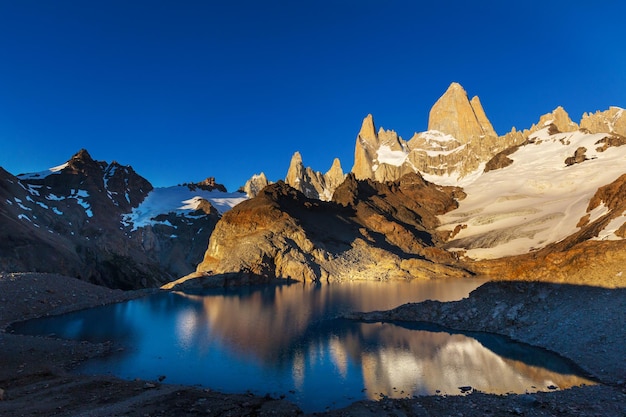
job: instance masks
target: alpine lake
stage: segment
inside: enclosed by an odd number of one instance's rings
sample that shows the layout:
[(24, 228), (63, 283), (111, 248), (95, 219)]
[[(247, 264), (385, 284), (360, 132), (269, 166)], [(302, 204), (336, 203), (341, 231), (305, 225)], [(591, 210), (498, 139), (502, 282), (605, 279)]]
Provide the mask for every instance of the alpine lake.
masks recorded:
[(110, 355), (86, 361), (75, 371), (84, 374), (109, 374), (128, 379), (161, 380), (165, 383), (192, 385), (228, 393), (250, 393), (288, 399), (308, 412), (340, 408), (361, 399), (402, 398), (423, 395), (461, 395), (473, 389), (496, 394), (533, 392), (592, 383), (570, 362), (554, 353), (492, 334), (459, 332), (425, 323), (383, 322), (370, 323), (344, 319), (340, 316), (347, 312), (385, 310), (407, 303), (427, 300), (453, 301), (465, 297), (483, 282), (479, 280), (431, 280), (406, 282), (353, 282), (322, 284), (296, 284), (219, 289), (193, 293), (161, 292), (140, 299), (13, 324), (12, 331), (17, 333), (97, 342), (112, 341), (116, 347)]

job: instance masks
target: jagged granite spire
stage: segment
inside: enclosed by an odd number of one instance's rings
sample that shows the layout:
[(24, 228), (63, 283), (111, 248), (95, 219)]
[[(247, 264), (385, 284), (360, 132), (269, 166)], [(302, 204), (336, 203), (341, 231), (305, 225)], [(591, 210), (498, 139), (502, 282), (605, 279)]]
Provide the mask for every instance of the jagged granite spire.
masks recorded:
[(302, 158), (299, 152), (295, 152), (292, 158), (285, 180), (287, 184), (303, 193), (309, 198), (319, 199), (327, 201), (331, 199), (335, 189), (342, 183), (345, 176), (338, 158), (335, 159), (330, 169), (326, 174), (316, 171), (309, 167), (305, 167), (302, 161)]
[(361, 128), (356, 138), (355, 155), (355, 162), (352, 171), (357, 179), (362, 179), (373, 178), (372, 162), (375, 158), (376, 152), (379, 146), (378, 142), (378, 138), (374, 121), (372, 114), (368, 114), (363, 120)]
[(473, 139), (488, 137), (497, 137), (496, 133), (486, 116), (479, 99), (475, 96), (470, 103), (466, 92), (460, 84), (453, 82), (442, 96), (436, 101), (431, 110), (429, 116), (428, 130), (436, 130), (451, 135), (462, 143), (466, 143)]
[(263, 171), (259, 174), (255, 174), (244, 184), (243, 190), (249, 198), (253, 198), (264, 188), (271, 183), (267, 178)]

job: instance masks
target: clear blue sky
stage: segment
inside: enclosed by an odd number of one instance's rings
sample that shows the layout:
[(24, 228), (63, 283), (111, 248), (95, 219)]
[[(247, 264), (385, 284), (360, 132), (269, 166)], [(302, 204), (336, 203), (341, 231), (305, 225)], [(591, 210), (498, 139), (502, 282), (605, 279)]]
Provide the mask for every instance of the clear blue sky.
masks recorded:
[(467, 1), (321, 0), (265, 1), (0, 0), (0, 165), (12, 173), (38, 171), (64, 162), (81, 148), (87, 148), (95, 159), (130, 164), (157, 187), (215, 177), (233, 191), (253, 174), (263, 171), (274, 181), (285, 176), (292, 153), (300, 150), (305, 164), (324, 172), (338, 156), (346, 172), (352, 167), (355, 137), (366, 114), (372, 113), (378, 126), (395, 130), (407, 140), (416, 131), (426, 130), (429, 108), (454, 80), (462, 84), (471, 96), (478, 95), (496, 131), (502, 135), (513, 127), (526, 128), (560, 104), (578, 121), (584, 111), (605, 110), (611, 105), (626, 107), (626, 1)]

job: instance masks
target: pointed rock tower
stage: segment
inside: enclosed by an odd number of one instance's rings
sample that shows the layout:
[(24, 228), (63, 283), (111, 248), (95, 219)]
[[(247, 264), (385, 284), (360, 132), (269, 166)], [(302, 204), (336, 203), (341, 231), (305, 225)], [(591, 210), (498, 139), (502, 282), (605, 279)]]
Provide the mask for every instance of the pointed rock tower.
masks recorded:
[(614, 133), (624, 136), (626, 136), (626, 112), (623, 108), (612, 106), (607, 110), (602, 112), (598, 111), (592, 114), (588, 113), (584, 113), (579, 126), (588, 130), (593, 133), (603, 132)]
[(355, 162), (352, 171), (357, 179), (363, 179), (374, 178), (374, 172), (372, 169), (372, 165), (379, 147), (379, 143), (372, 114), (368, 114), (363, 120), (361, 128), (357, 136), (355, 150)]
[(339, 159), (335, 158), (331, 167), (324, 175), (325, 183), (325, 187), (328, 191), (330, 195), (327, 200), (331, 199), (334, 192), (343, 182), (346, 176), (344, 173)]
[(329, 171), (326, 174), (316, 171), (309, 167), (305, 167), (302, 161), (302, 158), (299, 152), (295, 152), (292, 158), (285, 180), (287, 184), (305, 194), (308, 198), (312, 198), (327, 201), (331, 200), (335, 189), (342, 183), (345, 177), (339, 159), (336, 157)]
[(470, 101), (466, 92), (460, 84), (453, 82), (444, 94), (439, 98), (430, 111), (429, 117), (428, 130), (436, 130), (452, 136), (462, 143), (466, 143), (474, 139), (488, 137), (497, 137), (496, 133), (488, 119), (477, 96)]
[(271, 183), (263, 172), (259, 173), (261, 174), (256, 174), (251, 177), (244, 185), (243, 190), (249, 198), (253, 198), (264, 188)]
[(570, 132), (578, 130), (579, 128), (578, 124), (577, 124), (571, 120), (568, 114), (563, 107), (559, 106), (552, 112), (545, 114), (541, 116), (538, 123), (533, 125), (530, 129), (530, 132), (535, 132), (548, 126), (553, 125), (560, 132)]

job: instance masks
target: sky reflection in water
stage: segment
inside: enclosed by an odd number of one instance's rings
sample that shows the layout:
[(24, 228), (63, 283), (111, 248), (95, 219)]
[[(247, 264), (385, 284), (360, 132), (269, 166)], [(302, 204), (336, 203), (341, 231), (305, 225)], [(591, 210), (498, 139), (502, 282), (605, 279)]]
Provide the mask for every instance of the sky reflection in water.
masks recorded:
[(163, 293), (141, 299), (52, 318), (27, 322), (15, 328), (19, 332), (39, 334), (55, 334), (61, 337), (96, 341), (113, 340), (127, 348), (111, 356), (89, 361), (78, 372), (94, 374), (110, 373), (125, 378), (155, 379), (164, 374), (168, 383), (195, 384), (227, 392), (251, 392), (261, 395), (285, 396), (298, 404), (307, 412), (339, 407), (364, 398), (377, 399), (381, 396), (398, 397), (439, 393), (460, 394), (459, 387), (468, 385), (485, 392), (500, 393), (545, 390), (550, 384), (562, 388), (594, 383), (578, 375), (566, 361), (541, 349), (510, 342), (504, 338), (487, 334), (451, 333), (435, 327), (416, 324), (362, 323), (335, 318), (342, 312), (382, 310), (425, 299), (454, 300), (465, 296), (481, 282), (458, 281), (397, 282), (393, 283), (361, 282), (324, 285), (302, 285), (218, 290), (203, 294)]

